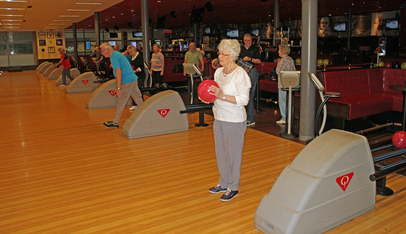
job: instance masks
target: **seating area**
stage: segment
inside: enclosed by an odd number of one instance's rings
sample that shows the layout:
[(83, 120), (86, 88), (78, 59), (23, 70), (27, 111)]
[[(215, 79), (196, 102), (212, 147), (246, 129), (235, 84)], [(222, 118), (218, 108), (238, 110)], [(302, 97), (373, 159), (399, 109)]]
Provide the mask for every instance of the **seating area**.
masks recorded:
[[(260, 79), (259, 82), (259, 87), (260, 91), (264, 91), (268, 92), (277, 93), (278, 91), (278, 83), (279, 82), (268, 79)], [(255, 65), (255, 66), (257, 69), (259, 74), (262, 74), (266, 73), (269, 75), (273, 68), (276, 68), (277, 63), (271, 62), (263, 62), (260, 64)]]
[(183, 58), (178, 60), (165, 60), (164, 62), (165, 70), (164, 68), (163, 82), (167, 83), (172, 82), (187, 81), (187, 77), (182, 74), (184, 73), (173, 73), (173, 71), (175, 67), (176, 64), (178, 64), (182, 65), (184, 62)]
[(396, 84), (405, 84), (406, 78), (406, 70), (398, 69), (375, 68), (369, 69), (362, 69), (334, 71), (329, 71), (323, 72), (323, 79), (326, 92), (340, 92), (342, 97), (338, 98), (330, 99), (327, 104), (328, 115), (334, 117), (347, 120), (351, 120), (391, 111), (403, 112), (403, 92), (391, 90), (389, 85)]

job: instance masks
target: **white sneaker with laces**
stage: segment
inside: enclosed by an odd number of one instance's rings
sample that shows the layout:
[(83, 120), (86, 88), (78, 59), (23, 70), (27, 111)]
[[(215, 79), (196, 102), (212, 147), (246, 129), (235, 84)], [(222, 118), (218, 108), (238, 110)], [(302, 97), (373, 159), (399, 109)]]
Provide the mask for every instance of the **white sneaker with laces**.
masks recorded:
[(278, 124), (284, 124), (287, 122), (285, 120), (281, 119), (275, 122)]
[(135, 111), (133, 110), (137, 109), (137, 106), (131, 106), (133, 107), (129, 108), (130, 111)]

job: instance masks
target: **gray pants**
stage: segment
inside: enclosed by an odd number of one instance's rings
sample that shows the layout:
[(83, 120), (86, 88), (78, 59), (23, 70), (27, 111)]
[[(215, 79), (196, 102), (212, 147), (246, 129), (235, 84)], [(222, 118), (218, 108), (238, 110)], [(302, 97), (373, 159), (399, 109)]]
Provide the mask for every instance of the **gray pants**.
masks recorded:
[(242, 155), (244, 141), (244, 137), (246, 129), (246, 121), (237, 123), (214, 120), (213, 127), (215, 143), (215, 148), (217, 163), (218, 168), (220, 176), (219, 183), (222, 188), (227, 188), (233, 190), (239, 190)]
[(71, 76), (70, 71), (71, 68), (66, 68), (68, 69), (63, 69), (62, 74), (62, 84), (65, 85), (66, 85), (66, 77), (67, 77), (72, 81), (74, 78)]
[(249, 76), (251, 81), (251, 86), (249, 94), (249, 101), (247, 107), (246, 105), (247, 116), (247, 120), (251, 122), (255, 122), (255, 110), (254, 106), (255, 94), (256, 86), (258, 81), (258, 77), (259, 75), (257, 70), (254, 66), (254, 68), (250, 69), (248, 73)]
[(124, 110), (125, 106), (128, 102), (130, 95), (135, 102), (139, 107), (143, 102), (142, 95), (137, 85), (137, 81), (134, 81), (129, 83), (123, 84), (121, 86), (121, 90), (122, 96), (119, 98), (117, 98), (116, 110), (116, 114), (113, 119), (113, 122), (118, 123)]

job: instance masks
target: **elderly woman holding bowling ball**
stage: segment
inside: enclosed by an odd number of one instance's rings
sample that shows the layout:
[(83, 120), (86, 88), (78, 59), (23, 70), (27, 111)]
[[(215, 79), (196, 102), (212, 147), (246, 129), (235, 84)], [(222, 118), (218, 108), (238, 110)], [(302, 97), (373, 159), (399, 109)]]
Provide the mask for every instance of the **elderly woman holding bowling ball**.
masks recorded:
[(243, 147), (246, 128), (246, 121), (247, 117), (245, 107), (248, 103), (249, 99), (249, 92), (251, 85), (250, 79), (246, 71), (235, 63), (240, 51), (240, 45), (238, 41), (234, 39), (223, 39), (218, 47), (219, 51), (219, 61), (222, 67), (218, 68), (214, 75), (214, 79), (217, 83), (219, 87), (211, 86), (209, 88), (213, 95), (217, 98), (214, 102), (213, 111), (215, 120), (213, 126), (217, 164), (220, 176), (218, 185), (209, 189), (209, 193), (218, 193), (225, 192), (220, 199), (222, 201), (229, 201), (238, 195)]

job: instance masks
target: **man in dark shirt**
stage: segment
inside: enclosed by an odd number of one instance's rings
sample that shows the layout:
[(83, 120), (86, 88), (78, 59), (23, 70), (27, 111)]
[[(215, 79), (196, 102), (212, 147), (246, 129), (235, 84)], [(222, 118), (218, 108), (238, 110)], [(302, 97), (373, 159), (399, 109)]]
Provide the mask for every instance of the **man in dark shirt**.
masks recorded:
[[(241, 51), (239, 55), (239, 58), (249, 62), (253, 65), (262, 63), (261, 62), (261, 55), (258, 47), (254, 46), (252, 42), (252, 38), (251, 34), (247, 33), (244, 36), (244, 46), (241, 47)], [(251, 87), (249, 97), (249, 102), (247, 106), (246, 105), (247, 117), (247, 126), (251, 126), (255, 125), (255, 121), (254, 98), (255, 92), (257, 81), (258, 83), (258, 72), (254, 65), (254, 67), (253, 68), (249, 70), (248, 74), (251, 80)]]

